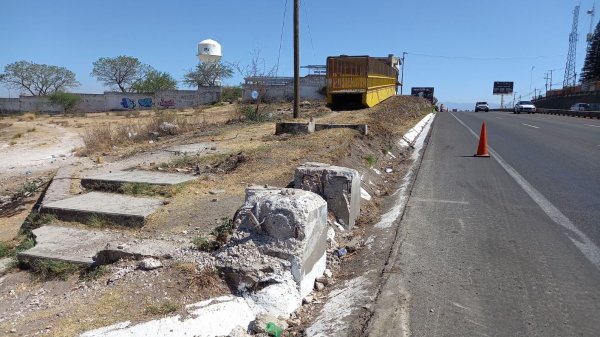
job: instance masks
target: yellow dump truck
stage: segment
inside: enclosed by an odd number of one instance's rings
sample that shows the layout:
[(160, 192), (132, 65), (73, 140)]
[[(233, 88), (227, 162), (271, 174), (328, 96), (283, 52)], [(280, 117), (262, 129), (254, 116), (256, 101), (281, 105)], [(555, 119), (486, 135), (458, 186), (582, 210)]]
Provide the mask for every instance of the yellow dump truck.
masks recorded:
[(398, 82), (398, 70), (396, 66), (397, 59), (391, 55), (387, 57), (351, 56), (341, 55), (343, 56), (331, 56), (327, 58), (327, 100), (329, 105), (336, 106), (359, 105), (371, 107), (396, 94)]

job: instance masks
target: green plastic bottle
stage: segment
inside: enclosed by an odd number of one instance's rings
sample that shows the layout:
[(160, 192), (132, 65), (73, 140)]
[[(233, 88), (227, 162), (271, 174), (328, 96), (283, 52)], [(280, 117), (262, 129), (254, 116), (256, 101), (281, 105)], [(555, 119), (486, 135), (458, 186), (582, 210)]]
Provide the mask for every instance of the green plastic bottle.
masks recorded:
[(266, 325), (266, 329), (265, 329), (268, 334), (277, 337), (283, 337), (284, 335), (284, 329), (276, 325), (272, 322), (270, 322)]

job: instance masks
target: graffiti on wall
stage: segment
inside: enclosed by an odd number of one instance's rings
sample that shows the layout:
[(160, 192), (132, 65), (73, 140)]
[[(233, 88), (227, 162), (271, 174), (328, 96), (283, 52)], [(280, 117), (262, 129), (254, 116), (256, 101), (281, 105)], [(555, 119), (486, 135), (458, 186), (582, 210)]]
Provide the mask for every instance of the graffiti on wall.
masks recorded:
[(173, 107), (175, 106), (175, 101), (173, 99), (165, 100), (161, 98), (160, 102), (158, 104), (162, 107), (164, 108)]
[(123, 108), (128, 109), (134, 109), (136, 105), (134, 101), (132, 99), (128, 98), (125, 97), (124, 99), (123, 97), (120, 103)]
[(148, 108), (153, 106), (153, 103), (152, 98), (142, 98), (144, 99), (139, 99), (138, 102), (139, 106), (142, 107)]

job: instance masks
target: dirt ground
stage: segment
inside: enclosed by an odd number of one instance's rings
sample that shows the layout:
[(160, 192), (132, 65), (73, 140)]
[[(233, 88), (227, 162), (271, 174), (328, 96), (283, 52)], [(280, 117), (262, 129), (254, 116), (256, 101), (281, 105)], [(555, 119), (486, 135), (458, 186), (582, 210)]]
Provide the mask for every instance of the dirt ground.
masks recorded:
[[(178, 135), (161, 137), (157, 140), (123, 144), (101, 153), (89, 153), (87, 157), (57, 157), (36, 168), (38, 173), (18, 171), (14, 169), (20, 179), (48, 179), (59, 164), (72, 164), (71, 160), (92, 163), (99, 156), (114, 162), (129, 158), (143, 158), (141, 169), (180, 172), (199, 171), (198, 178), (167, 198), (167, 204), (151, 217), (143, 228), (127, 231), (132, 235), (147, 238), (167, 238), (188, 245), (181, 257), (164, 261), (164, 267), (153, 271), (136, 270), (136, 261), (124, 261), (104, 267), (92, 276), (76, 273), (63, 280), (41, 281), (31, 272), (17, 268), (0, 278), (0, 333), (21, 336), (72, 336), (84, 331), (127, 320), (140, 321), (181, 312), (184, 305), (231, 291), (216, 274), (205, 275), (199, 272), (196, 264), (205, 253), (196, 252), (189, 242), (199, 236), (211, 237), (211, 231), (226, 218), (231, 218), (243, 201), (245, 187), (255, 184), (285, 187), (292, 180), (295, 168), (306, 161), (316, 161), (355, 168), (363, 175), (363, 186), (374, 198), (370, 201), (362, 200), (361, 212), (356, 229), (340, 238), (341, 243), (359, 235), (378, 218), (381, 199), (390, 193), (403, 174), (408, 150), (394, 145), (400, 136), (418, 122), (430, 108), (426, 101), (411, 97), (393, 97), (371, 109), (347, 111), (332, 111), (322, 103), (315, 102), (301, 109), (301, 122), (313, 117), (320, 123), (368, 123), (370, 133), (365, 136), (352, 129), (331, 129), (310, 134), (274, 135), (276, 121), (291, 120), (291, 103), (274, 104), (263, 107), (271, 119), (260, 124), (240, 120), (235, 105), (208, 107), (177, 112), (196, 121), (195, 128)], [(11, 124), (0, 130), (0, 154), (16, 154), (12, 146), (20, 146), (21, 151), (30, 151), (31, 147), (48, 148), (44, 156), (58, 149), (71, 153), (81, 146), (87, 129), (109, 123), (129, 123), (134, 120), (152, 118), (153, 111), (132, 118), (102, 114), (90, 114), (84, 117), (37, 117), (31, 121), (18, 121), (18, 117), (0, 120), (1, 124)], [(164, 161), (164, 157), (151, 155), (176, 144), (191, 144), (206, 142), (215, 143), (221, 154), (199, 158), (175, 157)], [(26, 207), (20, 212), (0, 216), (0, 235), (9, 219), (13, 229), (28, 213), (42, 187), (14, 207)], [(2, 186), (0, 193), (13, 194), (22, 186), (23, 182)], [(344, 270), (338, 266), (337, 277), (344, 278)], [(0, 241), (8, 241), (11, 232), (7, 231)], [(0, 180), (9, 178), (0, 170)], [(27, 158), (34, 158), (35, 149)], [(61, 138), (70, 140), (61, 144)], [(14, 138), (17, 133), (23, 133), (20, 137)], [(17, 144), (9, 145), (16, 139)]]

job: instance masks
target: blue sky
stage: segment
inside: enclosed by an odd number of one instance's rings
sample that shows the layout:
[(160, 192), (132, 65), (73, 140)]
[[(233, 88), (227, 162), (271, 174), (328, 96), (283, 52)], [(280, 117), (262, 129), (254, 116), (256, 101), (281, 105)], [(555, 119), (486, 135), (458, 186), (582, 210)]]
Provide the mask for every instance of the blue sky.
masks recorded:
[[(301, 65), (324, 64), (327, 56), (339, 54), (385, 56), (390, 53), (398, 55), (407, 52), (405, 67), (405, 94), (414, 86), (433, 86), (440, 101), (469, 103), (481, 100), (499, 104), (501, 97), (492, 95), (492, 81), (514, 81), (517, 93), (527, 95), (535, 88), (544, 88), (544, 74), (554, 68), (554, 87), (562, 85), (574, 5), (581, 3), (576, 72), (581, 70), (585, 54), (585, 36), (589, 28), (590, 18), (585, 11), (592, 8), (593, 0), (460, 0), (382, 1), (346, 0), (301, 0)], [(64, 66), (75, 72), (81, 85), (74, 92), (100, 93), (108, 89), (91, 77), (92, 64), (97, 58), (121, 55), (134, 56), (158, 70), (170, 73), (180, 81), (184, 73), (197, 64), (197, 43), (208, 37), (222, 43), (224, 62), (249, 63), (254, 51), (258, 51), (269, 67), (277, 63), (285, 0), (223, 1), (98, 0), (94, 1), (60, 0), (3, 0), (0, 23), (0, 71), (8, 64), (20, 60)], [(278, 74), (286, 76), (293, 76), (292, 18), (293, 0), (288, 1)], [(18, 93), (1, 87), (0, 97), (15, 97)], [(225, 84), (239, 84), (243, 79), (237, 74)]]

